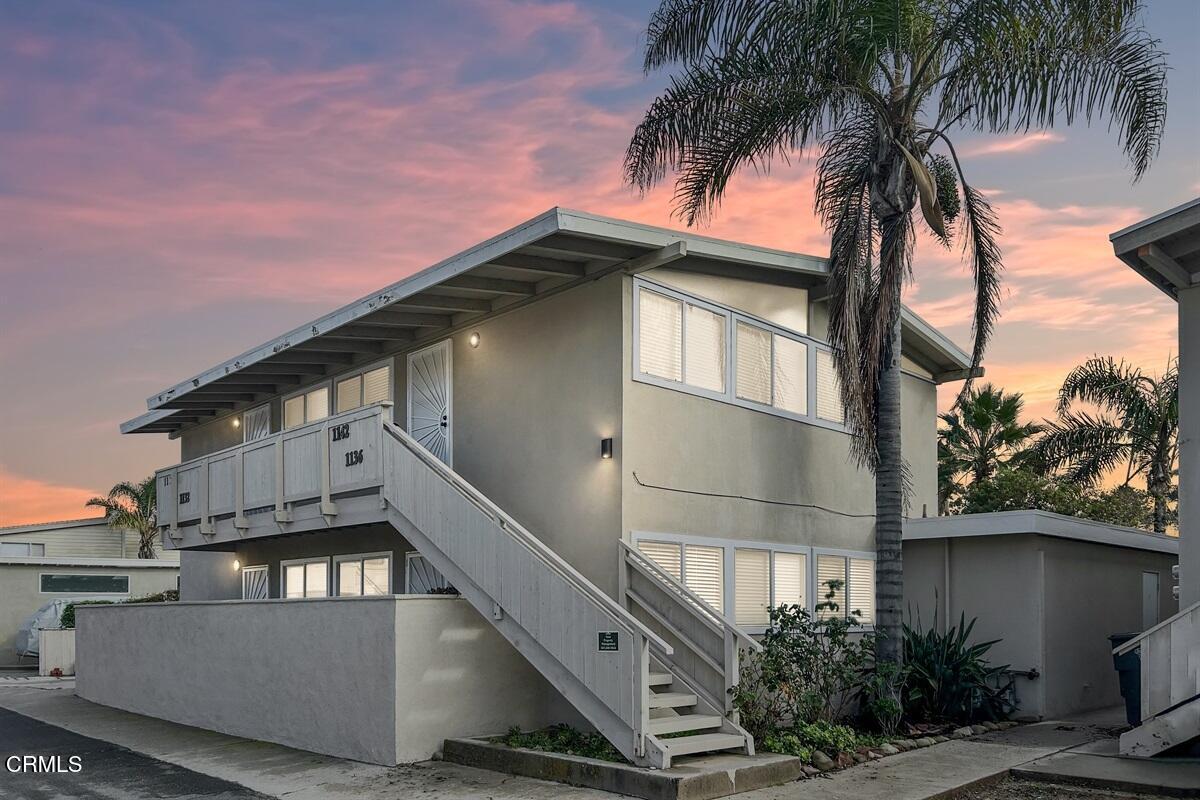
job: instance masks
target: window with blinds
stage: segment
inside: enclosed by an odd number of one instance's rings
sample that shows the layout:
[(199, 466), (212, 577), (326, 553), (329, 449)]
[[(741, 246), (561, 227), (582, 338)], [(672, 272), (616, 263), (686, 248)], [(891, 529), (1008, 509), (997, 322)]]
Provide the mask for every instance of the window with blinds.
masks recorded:
[(774, 378), (774, 390), (773, 405), (779, 409), (802, 415), (807, 414), (808, 374), (808, 346), (804, 343), (776, 334), (774, 338), (774, 354), (773, 358)]
[(688, 588), (718, 612), (724, 613), (724, 548), (687, 544), (684, 549), (683, 581)]
[(737, 548), (735, 552), (735, 624), (747, 626), (764, 626), (769, 624), (770, 592), (770, 552), (766, 550)]
[(637, 545), (638, 550), (654, 562), (663, 570), (676, 579), (682, 581), (682, 548), (680, 544), (646, 541), (640, 541)]
[(875, 624), (875, 562), (867, 559), (857, 559), (849, 558), (848, 601), (848, 610), (851, 614), (856, 611), (860, 612), (857, 618), (863, 625)]
[(726, 385), (726, 317), (690, 303), (687, 307), (685, 359), (685, 382), (696, 387), (724, 393)]
[[(820, 554), (816, 559), (816, 575), (815, 600), (817, 604), (832, 603), (836, 605), (836, 609), (828, 608), (819, 609), (816, 614), (817, 618), (823, 620), (846, 615), (847, 611), (846, 594), (846, 572), (847, 558), (840, 556)], [(832, 597), (828, 597), (831, 592), (831, 581), (838, 581), (837, 588), (832, 588)]]
[(831, 351), (818, 350), (816, 354), (816, 406), (817, 416), (821, 419), (838, 423), (844, 423), (844, 408), (841, 401), (840, 389)]
[(389, 400), (391, 396), (391, 366), (386, 365), (338, 380), (335, 387), (337, 413), (341, 413), (365, 406)]
[(778, 607), (782, 605), (797, 605), (806, 609), (807, 559), (805, 554), (795, 553), (775, 552), (773, 559), (773, 606)]
[(304, 561), (282, 562), (283, 578), (282, 597), (290, 599), (312, 597), (328, 597), (329, 562), (326, 558)]
[(772, 400), (771, 381), (772, 348), (770, 331), (739, 321), (736, 326), (736, 394), (738, 398), (770, 406)]
[(246, 411), (242, 415), (242, 426), (244, 442), (250, 442), (258, 440), (270, 435), (270, 405), (263, 405)]
[(356, 375), (337, 382), (336, 387), (336, 403), (337, 413), (342, 413), (356, 408), (362, 405), (361, 397), (362, 381), (362, 375)]
[(329, 417), (329, 387), (325, 385), (288, 398), (284, 402), (284, 427), (287, 429)]
[(642, 373), (672, 381), (682, 382), (682, 330), (683, 302), (644, 288), (639, 290), (639, 369)]

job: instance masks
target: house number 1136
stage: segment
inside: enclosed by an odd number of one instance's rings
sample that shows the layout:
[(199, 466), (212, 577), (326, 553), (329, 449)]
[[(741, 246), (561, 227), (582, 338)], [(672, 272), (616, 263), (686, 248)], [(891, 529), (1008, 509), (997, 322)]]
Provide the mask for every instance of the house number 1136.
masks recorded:
[(345, 467), (351, 467), (357, 465), (362, 464), (364, 460), (363, 451), (362, 449), (345, 452)]

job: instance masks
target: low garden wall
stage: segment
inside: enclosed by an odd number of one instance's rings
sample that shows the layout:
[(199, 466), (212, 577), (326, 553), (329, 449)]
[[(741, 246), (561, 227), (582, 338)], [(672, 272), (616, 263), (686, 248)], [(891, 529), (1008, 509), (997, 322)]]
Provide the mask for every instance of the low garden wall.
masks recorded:
[(563, 710), (555, 692), (463, 599), (430, 595), (293, 600), (225, 601), (77, 607), (76, 692), (87, 700), (162, 719), (335, 756), (388, 765), (426, 759), (441, 749), (444, 738), (499, 733), (511, 725), (535, 727), (550, 723)]

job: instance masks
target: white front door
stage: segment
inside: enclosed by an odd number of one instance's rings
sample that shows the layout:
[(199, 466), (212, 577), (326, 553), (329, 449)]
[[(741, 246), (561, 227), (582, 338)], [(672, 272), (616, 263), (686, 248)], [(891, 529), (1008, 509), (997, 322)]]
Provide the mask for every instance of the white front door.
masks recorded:
[(407, 432), (433, 454), (448, 465), (452, 465), (452, 427), (451, 340), (447, 340), (409, 355), (407, 374)]

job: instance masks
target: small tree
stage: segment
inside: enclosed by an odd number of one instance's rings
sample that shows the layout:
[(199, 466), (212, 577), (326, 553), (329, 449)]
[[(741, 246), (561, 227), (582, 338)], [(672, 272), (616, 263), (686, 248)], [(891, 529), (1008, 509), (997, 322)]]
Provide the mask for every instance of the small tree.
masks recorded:
[(86, 506), (104, 508), (109, 527), (119, 530), (133, 530), (139, 535), (138, 559), (156, 559), (154, 547), (158, 534), (156, 515), (156, 479), (152, 476), (138, 483), (121, 482), (113, 486), (106, 497), (93, 497), (86, 502)]

